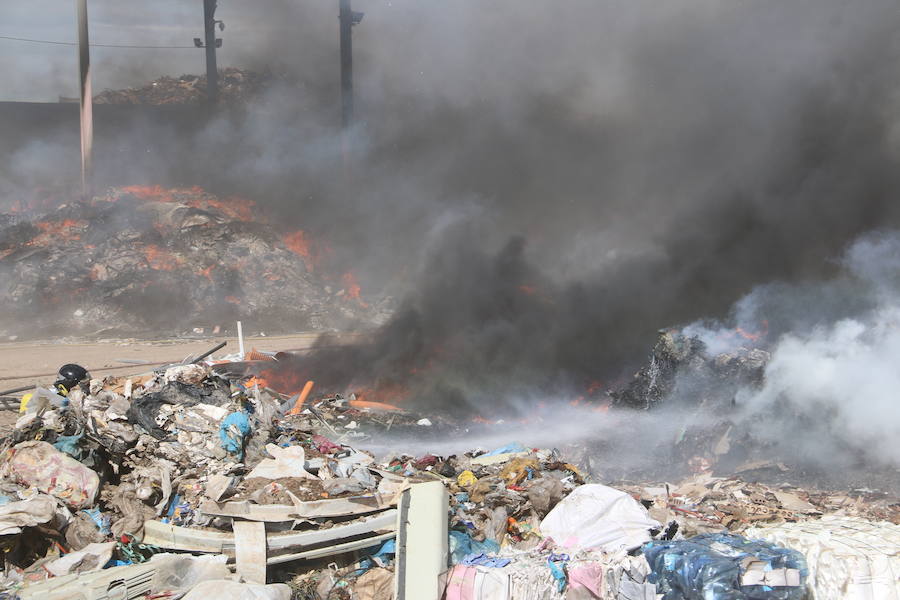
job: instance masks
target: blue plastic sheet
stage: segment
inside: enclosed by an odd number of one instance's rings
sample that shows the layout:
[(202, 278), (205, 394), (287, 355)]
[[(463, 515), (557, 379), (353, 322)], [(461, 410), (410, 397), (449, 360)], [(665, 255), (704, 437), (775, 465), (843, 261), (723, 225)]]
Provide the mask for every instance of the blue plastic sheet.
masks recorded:
[(484, 454), (483, 456), (494, 456), (502, 454), (524, 452), (528, 450), (518, 442), (514, 442), (495, 449), (491, 451)]
[[(741, 536), (729, 534), (703, 534), (687, 540), (667, 541), (651, 541), (643, 546), (643, 552), (652, 570), (649, 582), (657, 584), (657, 592), (663, 594), (664, 600), (802, 600), (805, 596), (805, 583), (808, 573), (804, 557), (801, 553), (761, 541), (751, 541)], [(745, 567), (750, 560), (762, 562), (766, 571), (785, 568), (798, 570), (800, 575), (800, 586), (741, 585)]]
[(99, 508), (96, 507), (91, 509), (85, 509), (82, 511), (92, 519), (97, 526), (100, 532), (106, 535), (110, 534), (110, 518), (102, 514)]
[(449, 533), (449, 547), (452, 565), (460, 564), (467, 556), (475, 554), (482, 554), (489, 555), (499, 552), (500, 547), (498, 543), (490, 539), (486, 539), (482, 542), (476, 541), (468, 533), (452, 530)]
[(482, 566), (494, 568), (501, 568), (507, 566), (511, 561), (510, 559), (497, 557), (492, 557), (482, 552), (468, 555), (461, 561), (461, 564), (468, 566)]
[(222, 446), (225, 450), (240, 460), (243, 460), (244, 446), (244, 440), (250, 433), (250, 424), (247, 414), (243, 412), (234, 412), (225, 417), (220, 425), (219, 434)]
[(58, 436), (56, 441), (53, 445), (56, 449), (78, 459), (80, 458), (81, 452), (78, 444), (84, 435), (80, 433), (70, 436)]
[(386, 566), (391, 563), (396, 552), (396, 542), (393, 538), (383, 542), (380, 546), (374, 546), (362, 552), (369, 555), (360, 561), (358, 571), (364, 572), (376, 566)]
[[(552, 575), (556, 581), (557, 591), (562, 592), (565, 588), (567, 584), (567, 576), (563, 566), (548, 558), (547, 563)], [(564, 566), (564, 562), (560, 561)]]

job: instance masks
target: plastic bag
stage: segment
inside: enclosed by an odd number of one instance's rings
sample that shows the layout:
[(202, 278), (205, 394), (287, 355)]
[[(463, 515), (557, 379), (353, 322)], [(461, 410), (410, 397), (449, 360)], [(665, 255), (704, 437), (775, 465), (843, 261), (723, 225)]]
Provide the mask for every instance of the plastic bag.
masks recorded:
[(564, 487), (561, 481), (551, 476), (544, 476), (528, 482), (525, 487), (525, 493), (539, 517), (545, 516), (549, 511), (551, 506), (555, 506), (563, 497), (565, 493)]
[(292, 594), (290, 586), (283, 584), (272, 584), (268, 585), (252, 584), (220, 579), (204, 581), (198, 584), (184, 596), (182, 600), (208, 600), (212, 598), (219, 600), (290, 600)]
[(211, 555), (193, 556), (181, 554), (159, 554), (153, 556), (150, 561), (157, 569), (151, 581), (150, 588), (152, 592), (157, 593), (171, 591), (188, 591), (203, 581), (223, 579), (230, 575), (230, 570), (226, 565), (227, 559), (226, 555)]
[(219, 429), (219, 435), (223, 449), (234, 456), (239, 460), (243, 459), (245, 440), (250, 433), (250, 425), (249, 420), (246, 414), (242, 412), (235, 412), (228, 415), (222, 422)]
[(88, 508), (92, 506), (100, 484), (98, 474), (72, 458), (54, 448), (51, 444), (41, 441), (27, 441), (19, 444), (10, 449), (7, 467), (10, 473), (17, 481), (58, 498), (73, 508)]
[(481, 553), (488, 554), (494, 554), (500, 551), (499, 543), (486, 538), (482, 543), (475, 540), (469, 535), (463, 532), (451, 530), (449, 533), (449, 548), (452, 565), (461, 563), (468, 555)]
[(23, 527), (31, 527), (51, 521), (56, 514), (56, 502), (49, 496), (39, 494), (27, 500), (6, 503), (0, 507), (0, 535), (8, 535), (21, 533)]
[(272, 480), (284, 478), (296, 478), (319, 479), (305, 470), (305, 453), (302, 446), (281, 447), (274, 444), (266, 444), (266, 450), (274, 459), (264, 459), (247, 475), (245, 479), (260, 478)]
[(551, 537), (563, 547), (578, 549), (596, 548), (611, 552), (621, 549), (635, 548), (650, 540), (649, 530), (661, 527), (658, 522), (650, 518), (646, 509), (629, 495), (619, 490), (598, 484), (586, 484), (577, 488), (550, 511), (541, 523), (540, 530), (545, 537)]
[(649, 581), (657, 584), (657, 590), (665, 600), (800, 600), (805, 597), (805, 582), (808, 574), (804, 556), (798, 552), (761, 541), (751, 541), (741, 536), (729, 534), (703, 534), (687, 540), (649, 542), (642, 547), (653, 572)]
[(78, 551), (66, 554), (60, 558), (47, 563), (42, 567), (55, 576), (61, 576), (76, 573), (83, 573), (101, 569), (111, 560), (113, 552), (116, 546), (117, 542), (108, 542), (104, 543), (93, 543)]

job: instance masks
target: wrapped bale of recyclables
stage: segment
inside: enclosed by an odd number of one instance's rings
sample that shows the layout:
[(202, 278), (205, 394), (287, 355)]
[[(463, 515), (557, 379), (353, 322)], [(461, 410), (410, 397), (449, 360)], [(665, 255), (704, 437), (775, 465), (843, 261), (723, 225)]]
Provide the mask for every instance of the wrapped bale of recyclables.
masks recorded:
[(653, 572), (651, 579), (665, 600), (800, 600), (804, 598), (807, 569), (805, 559), (800, 552), (762, 541), (751, 541), (741, 536), (729, 534), (703, 534), (687, 540), (667, 541), (651, 541), (642, 547)]
[(887, 522), (874, 523), (859, 518), (827, 516), (817, 521), (786, 523), (775, 526), (750, 529), (746, 534), (802, 551), (807, 558), (809, 570), (808, 586), (815, 600), (900, 600), (900, 526)]

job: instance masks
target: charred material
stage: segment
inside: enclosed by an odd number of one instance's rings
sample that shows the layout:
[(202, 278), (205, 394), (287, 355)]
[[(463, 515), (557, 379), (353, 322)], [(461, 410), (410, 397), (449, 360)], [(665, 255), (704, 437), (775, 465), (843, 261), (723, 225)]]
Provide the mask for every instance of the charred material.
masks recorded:
[(17, 335), (132, 333), (154, 331), (154, 335), (175, 333), (198, 326), (213, 326), (239, 319), (251, 319), (257, 327), (273, 330), (318, 330), (371, 325), (374, 309), (343, 289), (340, 277), (330, 287), (327, 275), (318, 273), (316, 247), (302, 231), (283, 232), (265, 222), (252, 202), (237, 198), (221, 199), (198, 188), (174, 189), (135, 186), (115, 189), (88, 202), (68, 204), (36, 218), (8, 214), (0, 224), (0, 276), (5, 283), (0, 289), (8, 320), (0, 326)]
[(737, 391), (743, 387), (761, 383), (765, 366), (769, 359), (769, 353), (759, 348), (748, 349), (742, 347), (730, 352), (710, 356), (703, 341), (696, 337), (687, 336), (675, 330), (663, 330), (660, 334), (647, 362), (623, 388), (609, 392), (614, 405), (646, 410), (672, 398), (679, 398), (690, 404), (704, 404), (718, 407), (731, 404)]

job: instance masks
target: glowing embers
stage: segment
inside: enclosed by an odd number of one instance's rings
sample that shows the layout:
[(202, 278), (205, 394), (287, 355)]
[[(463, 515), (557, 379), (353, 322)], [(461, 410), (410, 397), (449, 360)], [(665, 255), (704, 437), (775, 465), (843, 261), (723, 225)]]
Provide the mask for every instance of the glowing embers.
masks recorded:
[(305, 233), (302, 229), (282, 235), (282, 240), (286, 247), (309, 263), (313, 258), (310, 252), (310, 243)]
[(114, 325), (136, 332), (173, 333), (205, 326), (211, 327), (240, 318), (251, 322), (262, 331), (309, 331), (346, 328), (349, 323), (367, 323), (379, 313), (367, 307), (354, 280), (342, 281), (343, 268), (330, 278), (327, 266), (310, 268), (328, 247), (322, 243), (313, 244), (307, 232), (286, 235), (290, 248), (282, 241), (283, 227), (271, 224), (253, 202), (235, 198), (219, 198), (197, 187), (130, 186), (112, 189), (88, 202), (58, 203), (48, 214), (0, 214), (0, 274), (16, 280), (17, 284), (0, 289), (0, 302), (17, 308), (7, 313), (7, 321), (24, 328), (27, 321), (15, 315), (29, 315), (27, 307), (51, 303), (56, 315), (43, 314), (48, 327), (73, 328), (69, 315), (76, 310), (87, 311), (90, 317), (78, 320), (74, 327), (93, 330)]
[(180, 267), (185, 262), (183, 258), (172, 253), (156, 245), (150, 244), (144, 247), (143, 251), (147, 264), (151, 269), (165, 271), (173, 271)]
[(220, 198), (208, 193), (199, 186), (194, 186), (186, 188), (165, 188), (158, 185), (153, 186), (126, 186), (118, 188), (119, 194), (108, 198), (114, 202), (124, 194), (128, 194), (142, 200), (167, 203), (179, 203), (195, 209), (218, 213), (230, 220), (249, 222), (255, 220), (256, 202), (235, 196)]
[(350, 271), (343, 274), (342, 279), (344, 286), (344, 290), (345, 298), (349, 300), (357, 303), (364, 308), (367, 308), (369, 305), (363, 301), (360, 294), (361, 292), (361, 288), (353, 272)]
[(85, 221), (73, 219), (65, 219), (57, 221), (50, 220), (46, 221), (38, 221), (33, 224), (41, 232), (26, 244), (33, 246), (46, 246), (53, 243), (79, 241), (83, 231), (87, 224)]

